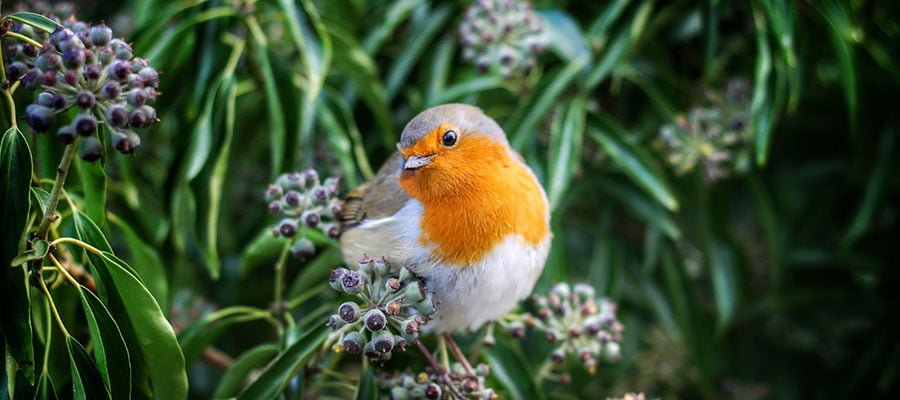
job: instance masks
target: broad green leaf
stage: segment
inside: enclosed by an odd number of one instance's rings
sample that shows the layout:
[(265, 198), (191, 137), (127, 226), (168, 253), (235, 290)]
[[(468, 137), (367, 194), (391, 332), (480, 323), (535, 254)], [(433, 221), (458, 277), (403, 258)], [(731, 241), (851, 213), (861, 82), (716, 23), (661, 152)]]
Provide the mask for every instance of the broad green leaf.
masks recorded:
[(122, 233), (132, 262), (130, 264), (140, 279), (152, 294), (163, 310), (168, 310), (169, 292), (167, 274), (160, 255), (158, 251), (146, 242), (127, 224), (123, 221), (111, 215), (109, 219), (111, 223), (117, 227)]
[(237, 397), (240, 400), (260, 400), (273, 399), (283, 392), (290, 380), (299, 373), (311, 355), (320, 347), (330, 331), (322, 324), (318, 324), (313, 328), (303, 333), (301, 337), (281, 354), (264, 370), (260, 376)]
[(662, 177), (658, 176), (627, 146), (618, 139), (614, 138), (612, 134), (605, 131), (595, 126), (593, 126), (587, 130), (588, 136), (599, 144), (619, 168), (640, 187), (667, 208), (674, 211), (678, 209), (678, 203), (664, 182)]
[(99, 371), (113, 399), (128, 398), (131, 394), (131, 362), (126, 343), (116, 322), (104, 304), (87, 287), (82, 287), (79, 291), (91, 338), (92, 350)]
[(12, 19), (39, 29), (51, 34), (57, 29), (62, 27), (62, 25), (43, 15), (30, 12), (17, 12), (4, 17), (5, 18)]
[(653, 7), (653, 2), (644, 2), (635, 13), (631, 20), (631, 24), (627, 27), (621, 30), (615, 39), (607, 46), (603, 42), (603, 47), (600, 52), (601, 53), (588, 75), (586, 83), (588, 87), (593, 87), (598, 84), (623, 61), (628, 53), (638, 41), (644, 29)]
[(106, 274), (100, 279), (109, 279), (108, 288), (120, 295), (120, 300), (126, 314), (118, 316), (122, 324), (130, 324), (133, 332), (137, 335), (139, 349), (130, 348), (131, 351), (142, 351), (153, 389), (154, 397), (162, 399), (183, 399), (187, 397), (188, 386), (184, 356), (171, 326), (156, 301), (147, 289), (115, 256), (108, 252), (103, 252), (102, 257)]
[(212, 84), (202, 110), (195, 121), (187, 156), (185, 174), (185, 178), (189, 181), (194, 179), (202, 170), (208, 160), (211, 149), (213, 138), (213, 111), (218, 92), (221, 88), (221, 78)]
[(247, 351), (237, 358), (221, 379), (212, 397), (215, 399), (222, 399), (235, 397), (243, 387), (247, 380), (249, 374), (254, 370), (262, 367), (279, 353), (279, 345), (271, 343), (266, 343), (253, 348)]
[(341, 264), (343, 260), (340, 252), (337, 247), (330, 247), (325, 249), (312, 260), (304, 266), (291, 285), (288, 291), (288, 296), (299, 296), (312, 288), (316, 285), (325, 281), (333, 268)]
[(188, 239), (193, 232), (196, 220), (196, 202), (192, 188), (187, 182), (182, 182), (175, 190), (172, 201), (172, 238), (174, 242), (174, 247), (181, 253), (186, 252)]
[(17, 128), (9, 128), (0, 139), (0, 217), (0, 262), (0, 310), (0, 330), (11, 355), (17, 362), (29, 383), (35, 383), (30, 304), (30, 287), (26, 281), (26, 274), (23, 268), (11, 268), (10, 264), (19, 252), (19, 240), (25, 232), (31, 205), (30, 198), (30, 186), (32, 174), (32, 161), (31, 152), (26, 138)]
[(215, 311), (202, 317), (179, 335), (179, 342), (185, 357), (186, 366), (190, 367), (197, 361), (204, 350), (226, 329), (230, 326), (238, 323), (254, 321), (262, 319), (271, 318), (271, 313), (257, 308), (244, 306), (234, 306)]
[(539, 400), (545, 397), (534, 379), (534, 373), (526, 367), (530, 364), (525, 361), (520, 351), (513, 348), (503, 341), (498, 341), (495, 347), (483, 351), (484, 358), (491, 367), (490, 379), (496, 379), (500, 385), (499, 389), (505, 391), (510, 399), (520, 400), (529, 399)]
[(370, 366), (361, 373), (354, 397), (355, 400), (376, 400), (378, 397), (378, 388), (376, 384), (374, 373), (374, 369)]
[(370, 55), (374, 55), (397, 26), (398, 26), (412, 14), (414, 10), (427, 3), (425, 0), (398, 0), (390, 3), (379, 24), (373, 24), (372, 30), (367, 36), (363, 44), (364, 48)]
[(84, 193), (85, 212), (97, 225), (102, 227), (105, 223), (106, 204), (107, 194), (107, 178), (102, 161), (92, 162), (94, 163), (84, 161), (79, 158), (76, 161), (80, 175)]
[(74, 337), (70, 336), (66, 336), (66, 345), (69, 356), (70, 369), (74, 390), (73, 399), (81, 400), (109, 399), (110, 395), (105, 386), (96, 365), (82, 345), (76, 341)]
[(47, 191), (42, 188), (38, 187), (31, 187), (32, 197), (35, 202), (35, 211), (39, 212), (38, 218), (42, 217), (47, 204), (49, 203), (50, 195)]
[(606, 194), (612, 196), (616, 200), (631, 214), (637, 218), (643, 220), (645, 224), (657, 228), (672, 240), (678, 240), (681, 236), (681, 231), (666, 209), (658, 203), (647, 197), (644, 193), (637, 190), (626, 184), (610, 179), (606, 179), (599, 181)]

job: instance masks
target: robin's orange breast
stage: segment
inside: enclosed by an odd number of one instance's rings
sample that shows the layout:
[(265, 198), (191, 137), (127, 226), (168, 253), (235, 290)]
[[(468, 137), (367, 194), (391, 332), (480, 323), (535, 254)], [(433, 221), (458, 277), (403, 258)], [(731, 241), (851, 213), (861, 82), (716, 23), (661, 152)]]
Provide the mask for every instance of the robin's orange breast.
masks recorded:
[(423, 204), (423, 213), (420, 220), (421, 235), (420, 243), (428, 248), (443, 262), (460, 266), (468, 266), (480, 260), (495, 246), (511, 235), (521, 235), (527, 243), (537, 246), (549, 235), (547, 200), (543, 191), (531, 171), (504, 146), (486, 137), (469, 137), (451, 151), (442, 153), (425, 169), (413, 171), (404, 171), (400, 178), (401, 188)]

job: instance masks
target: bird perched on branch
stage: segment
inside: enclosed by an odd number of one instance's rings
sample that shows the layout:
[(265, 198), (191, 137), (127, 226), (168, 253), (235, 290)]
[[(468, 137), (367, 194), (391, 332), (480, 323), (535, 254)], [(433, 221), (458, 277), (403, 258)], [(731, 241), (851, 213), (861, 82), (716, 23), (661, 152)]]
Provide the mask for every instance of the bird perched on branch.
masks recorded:
[(476, 328), (507, 313), (522, 299), (530, 294), (545, 264), (551, 240), (548, 203), (544, 190), (521, 156), (511, 148), (501, 127), (478, 108), (462, 104), (450, 104), (429, 108), (408, 123), (402, 133), (397, 152), (384, 165), (373, 179), (349, 193), (340, 215), (344, 231), (341, 238), (342, 255), (351, 266), (365, 253), (374, 257), (384, 256), (392, 263), (410, 267), (415, 274), (423, 278), (440, 303), (437, 312), (427, 326), (432, 332), (443, 333)]

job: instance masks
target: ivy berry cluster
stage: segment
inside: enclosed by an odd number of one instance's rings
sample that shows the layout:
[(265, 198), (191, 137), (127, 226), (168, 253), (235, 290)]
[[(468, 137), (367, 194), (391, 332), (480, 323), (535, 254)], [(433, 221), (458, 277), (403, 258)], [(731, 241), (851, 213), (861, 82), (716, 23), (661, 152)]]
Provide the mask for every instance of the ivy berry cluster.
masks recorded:
[(372, 362), (383, 363), (391, 358), (393, 351), (405, 351), (407, 345), (417, 342), (421, 329), (438, 309), (433, 294), (425, 285), (424, 281), (417, 277), (407, 268), (393, 265), (383, 258), (375, 260), (366, 256), (359, 260), (357, 270), (342, 268), (333, 269), (328, 281), (333, 289), (356, 297), (360, 301), (349, 301), (342, 303), (326, 324), (334, 330), (335, 351), (353, 354), (364, 354)]
[[(9, 41), (4, 53), (8, 84), (18, 84), (26, 90), (39, 92), (35, 103), (25, 108), (24, 119), (34, 132), (44, 133), (58, 126), (57, 137), (63, 143), (72, 144), (81, 138), (79, 153), (82, 159), (92, 162), (103, 157), (105, 138), (98, 134), (103, 125), (109, 130), (112, 147), (123, 154), (132, 154), (141, 144), (141, 138), (134, 130), (151, 127), (158, 119), (153, 105), (159, 93), (159, 73), (143, 58), (135, 57), (132, 47), (122, 39), (113, 37), (113, 31), (105, 24), (93, 25), (69, 19), (51, 34), (19, 22), (10, 29), (28, 40)], [(68, 119), (68, 124), (56, 120), (61, 115)]]
[(321, 182), (318, 174), (313, 168), (300, 172), (292, 172), (280, 175), (265, 191), (265, 198), (270, 213), (281, 218), (272, 229), (272, 234), (277, 237), (284, 237), (294, 241), (291, 251), (294, 256), (302, 260), (311, 259), (315, 254), (315, 246), (303, 233), (303, 229), (317, 229), (333, 238), (340, 236), (340, 228), (337, 222), (342, 203), (337, 199), (339, 179), (334, 177), (328, 178)]
[(624, 327), (616, 318), (616, 304), (606, 299), (597, 299), (594, 289), (589, 284), (579, 283), (573, 287), (566, 283), (560, 283), (553, 286), (546, 296), (537, 294), (533, 295), (532, 300), (537, 310), (536, 315), (528, 313), (517, 316), (506, 327), (510, 335), (515, 338), (523, 338), (529, 328), (542, 333), (547, 341), (556, 347), (549, 356), (553, 364), (560, 365), (570, 358), (575, 357), (589, 374), (595, 374), (599, 360), (614, 361), (621, 357), (620, 348)]

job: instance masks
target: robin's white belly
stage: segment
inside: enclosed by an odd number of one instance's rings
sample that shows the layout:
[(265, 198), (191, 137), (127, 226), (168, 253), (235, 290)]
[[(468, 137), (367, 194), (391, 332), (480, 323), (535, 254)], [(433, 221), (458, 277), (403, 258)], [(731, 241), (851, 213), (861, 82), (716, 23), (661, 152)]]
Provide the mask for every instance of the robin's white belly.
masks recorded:
[(470, 266), (447, 265), (436, 261), (429, 248), (419, 243), (420, 232), (419, 219), (422, 214), (422, 204), (415, 200), (409, 200), (405, 206), (392, 217), (379, 220), (365, 222), (359, 227), (347, 232), (342, 239), (342, 253), (350, 265), (364, 253), (374, 257), (384, 256), (391, 262), (412, 267), (414, 272), (425, 279), (427, 285), (435, 294), (435, 298), (441, 302), (437, 307), (438, 311), (426, 326), (428, 330), (435, 332), (450, 332), (465, 329), (474, 329), (509, 312), (521, 300), (530, 294), (545, 264), (551, 241), (549, 236), (537, 245), (530, 244), (521, 235), (510, 235), (497, 245), (479, 261)]

